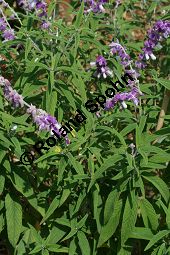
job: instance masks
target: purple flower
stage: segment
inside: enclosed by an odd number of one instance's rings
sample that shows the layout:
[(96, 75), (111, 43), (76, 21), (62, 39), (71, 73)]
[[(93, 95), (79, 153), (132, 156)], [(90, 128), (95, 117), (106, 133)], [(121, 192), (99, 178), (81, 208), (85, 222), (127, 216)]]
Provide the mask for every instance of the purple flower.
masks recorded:
[(85, 7), (85, 12), (87, 13), (91, 12), (91, 11), (95, 13), (102, 12), (103, 12), (104, 14), (105, 10), (103, 6), (103, 4), (107, 3), (107, 0), (97, 0), (99, 1), (91, 0), (84, 0), (85, 4), (86, 4)]
[(14, 30), (12, 29), (7, 29), (3, 32), (2, 36), (5, 40), (6, 41), (14, 40), (15, 38)]
[(152, 29), (149, 30), (147, 35), (148, 39), (144, 42), (144, 46), (142, 50), (144, 52), (140, 54), (139, 55), (139, 61), (136, 62), (136, 67), (140, 69), (144, 69), (146, 66), (145, 61), (149, 60), (150, 58), (155, 61), (156, 57), (153, 53), (154, 49), (158, 46), (160, 49), (160, 42), (162, 41), (170, 35), (170, 22), (168, 21), (160, 21), (162, 20), (158, 21), (153, 25)]
[(7, 26), (6, 22), (4, 18), (0, 18), (0, 31), (4, 31), (5, 30)]
[(111, 110), (109, 109), (114, 108), (115, 105), (119, 102), (124, 109), (128, 107), (127, 106), (125, 102), (126, 101), (131, 101), (129, 100), (133, 101), (133, 103), (137, 106), (139, 101), (138, 98), (138, 97), (142, 95), (142, 94), (138, 89), (134, 87), (130, 92), (125, 92), (116, 94), (113, 98), (106, 100), (105, 106), (105, 110)]
[[(51, 135), (54, 135), (52, 131), (53, 129), (56, 132), (59, 137), (61, 137), (62, 130), (61, 126), (62, 128), (61, 124), (59, 124), (55, 117), (52, 116), (48, 114), (48, 113), (41, 109), (37, 109), (34, 105), (32, 105), (27, 109), (27, 113), (31, 114), (34, 122), (39, 128), (39, 130), (44, 130), (49, 131)], [(66, 144), (69, 144), (70, 142), (67, 136), (67, 135), (63, 138), (65, 138)]]
[(140, 61), (136, 61), (135, 64), (136, 68), (141, 69), (145, 69), (145, 67), (148, 66), (144, 63), (146, 62)]
[(48, 5), (44, 2), (39, 1), (39, 2), (36, 3), (36, 9), (39, 10), (39, 9), (42, 10), (40, 9), (45, 10), (46, 9), (46, 5)]
[(25, 10), (30, 11), (28, 10), (33, 10), (35, 8), (37, 1), (38, 0), (27, 0), (29, 1), (25, 0), (18, 0), (18, 5), (25, 9)]
[(0, 80), (0, 84), (3, 88), (4, 95), (7, 100), (12, 103), (14, 107), (20, 107), (18, 106), (23, 107), (24, 105), (24, 101), (22, 96), (18, 94), (16, 90), (12, 90), (14, 89), (12, 88), (10, 82), (6, 79), (4, 79), (1, 75)]
[(104, 79), (105, 78), (108, 76), (112, 77), (113, 75), (112, 71), (111, 71), (107, 65), (106, 59), (102, 56), (98, 56), (96, 59), (96, 62), (91, 62), (90, 65), (92, 66), (96, 66), (97, 68), (97, 69), (94, 75), (98, 77), (99, 79), (102, 75)]
[(24, 9), (28, 11), (30, 10), (34, 10), (36, 14), (39, 18), (41, 18), (42, 23), (40, 24), (41, 28), (46, 29), (48, 29), (50, 25), (50, 22), (44, 20), (42, 19), (47, 17), (47, 3), (45, 1), (35, 0), (27, 0), (29, 1), (23, 0), (19, 0), (18, 2), (20, 6)]
[(61, 125), (57, 122), (55, 118), (50, 115), (43, 110), (42, 109), (38, 109), (33, 105), (32, 105), (27, 109), (27, 113), (31, 114), (34, 122), (35, 123), (38, 125), (40, 131), (41, 130), (45, 130), (50, 131), (55, 128), (57, 128), (59, 130), (61, 127)]
[(41, 28), (44, 29), (48, 29), (50, 26), (50, 22), (46, 21), (43, 21), (41, 24)]
[(131, 62), (130, 60), (130, 56), (126, 53), (125, 49), (118, 43), (113, 42), (109, 45), (111, 48), (110, 52), (112, 55), (116, 54), (120, 57), (121, 61), (121, 64), (125, 67), (129, 66)]
[(140, 75), (136, 70), (132, 68), (131, 64), (132, 62), (130, 57), (126, 52), (125, 48), (120, 44), (117, 42), (112, 42), (110, 45), (111, 49), (110, 52), (112, 55), (117, 54), (119, 57), (124, 68), (125, 73), (127, 73), (131, 75), (134, 79), (134, 81), (128, 80), (128, 86), (131, 87), (135, 86), (138, 82), (138, 79), (137, 79)]
[(43, 16), (47, 16), (47, 14), (46, 9), (47, 5), (44, 1), (34, 0), (27, 0), (29, 1), (23, 0), (18, 0), (18, 4), (23, 8), (28, 11), (31, 10), (35, 10), (37, 13), (39, 17), (40, 14), (41, 18)]
[(134, 69), (130, 70), (125, 70), (125, 72), (131, 76), (133, 78), (137, 78), (141, 75), (135, 70)]

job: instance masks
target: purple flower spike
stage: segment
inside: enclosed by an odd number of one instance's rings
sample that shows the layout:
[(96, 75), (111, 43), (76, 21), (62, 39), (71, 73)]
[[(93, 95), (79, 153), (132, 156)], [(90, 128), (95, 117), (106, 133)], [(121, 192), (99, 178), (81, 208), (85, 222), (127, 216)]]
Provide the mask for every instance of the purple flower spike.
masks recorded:
[(98, 77), (99, 79), (102, 76), (104, 79), (108, 77), (107, 76), (113, 77), (113, 73), (112, 72), (107, 65), (106, 59), (102, 56), (98, 56), (96, 59), (96, 62), (91, 62), (90, 65), (92, 66), (96, 66), (97, 68), (97, 69), (94, 75)]
[(34, 122), (38, 125), (40, 131), (41, 130), (45, 130), (50, 131), (55, 128), (57, 128), (59, 130), (60, 127), (61, 129), (61, 125), (57, 122), (55, 118), (50, 115), (43, 110), (42, 109), (38, 109), (34, 106), (32, 105), (27, 109), (27, 113), (31, 114)]
[[(34, 105), (32, 105), (27, 109), (27, 113), (31, 114), (33, 119), (34, 123), (36, 123), (39, 128), (39, 130), (44, 130), (49, 131), (51, 135), (54, 135), (52, 131), (53, 130), (57, 133), (60, 138), (61, 136), (62, 130), (60, 130), (61, 128), (61, 126), (56, 119), (56, 118), (48, 114), (48, 113), (41, 109), (37, 109)], [(63, 138), (65, 138), (66, 144), (69, 144), (70, 142), (67, 136), (67, 135)]]
[[(23, 95), (18, 94), (16, 90), (13, 90), (12, 86), (11, 88), (11, 83), (6, 79), (4, 77), (0, 76), (0, 86), (2, 86), (5, 98), (10, 102), (12, 103), (14, 107), (23, 107), (24, 105), (28, 107), (27, 112), (29, 115), (30, 113), (32, 117), (34, 122), (39, 128), (39, 130), (44, 130), (49, 131), (51, 135), (54, 135), (52, 131), (53, 130), (57, 133), (60, 138), (62, 135), (61, 125), (56, 119), (56, 118), (50, 115), (45, 111), (41, 109), (37, 109), (34, 105), (30, 105), (25, 102), (22, 96)], [(69, 144), (70, 142), (67, 136), (67, 135), (63, 138), (65, 138), (66, 144)]]
[(113, 108), (114, 108), (115, 105), (119, 102), (124, 109), (128, 107), (127, 106), (125, 102), (126, 101), (130, 101), (131, 99), (135, 105), (136, 106), (137, 106), (139, 101), (138, 98), (138, 97), (142, 95), (142, 94), (138, 89), (134, 87), (130, 92), (125, 92), (116, 94), (116, 95), (111, 99), (106, 100), (105, 106), (105, 110), (109, 110)]
[(46, 29), (48, 29), (50, 25), (50, 22), (46, 21), (43, 20), (46, 18), (47, 18), (47, 3), (45, 1), (41, 0), (19, 0), (18, 3), (21, 7), (27, 11), (35, 11), (37, 16), (41, 19), (42, 23), (41, 24), (41, 28)]
[(153, 53), (154, 48), (159, 47), (159, 48), (161, 47), (160, 42), (164, 39), (170, 36), (170, 22), (168, 21), (163, 21), (159, 20), (161, 21), (157, 21), (152, 28), (148, 32), (148, 36), (147, 34), (148, 39), (144, 42), (143, 54), (139, 54), (139, 61), (136, 62), (136, 67), (139, 69), (144, 69), (146, 66), (145, 62), (151, 58), (153, 60), (157, 59), (156, 58), (156, 57)]
[(22, 96), (18, 94), (16, 90), (12, 90), (14, 89), (12, 88), (10, 82), (6, 79), (4, 79), (1, 75), (0, 80), (0, 84), (3, 88), (4, 95), (7, 100), (12, 103), (14, 107), (23, 107), (24, 105), (24, 101)]
[[(110, 45), (111, 50), (110, 51), (110, 52), (112, 55), (117, 54), (119, 57), (121, 61), (119, 62), (123, 65), (125, 73), (130, 74), (134, 79), (134, 81), (128, 80), (128, 86), (130, 87), (134, 87), (132, 86), (138, 85), (138, 79), (137, 79), (140, 75), (136, 70), (132, 68), (131, 64), (132, 62), (130, 57), (126, 52), (125, 48), (120, 44), (117, 42), (112, 42)], [(139, 86), (138, 89), (140, 90)]]

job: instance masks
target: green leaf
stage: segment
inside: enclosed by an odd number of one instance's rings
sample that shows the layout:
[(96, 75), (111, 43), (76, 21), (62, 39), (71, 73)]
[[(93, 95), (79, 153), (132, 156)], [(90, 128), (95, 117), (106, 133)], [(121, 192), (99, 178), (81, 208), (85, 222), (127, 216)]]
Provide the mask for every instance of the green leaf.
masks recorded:
[(11, 197), (8, 193), (5, 198), (6, 216), (7, 225), (7, 229), (8, 237), (9, 241), (13, 247), (15, 247), (19, 239), (22, 229), (22, 208), (20, 204), (12, 198)]
[(46, 152), (48, 153), (46, 153), (38, 158), (38, 159), (34, 161), (34, 163), (38, 163), (52, 156), (56, 156), (57, 154), (57, 152), (52, 150), (51, 151), (49, 146), (49, 151)]
[(76, 75), (72, 81), (74, 85), (75, 85), (78, 90), (80, 94), (83, 105), (87, 100), (86, 92), (85, 88), (85, 84), (83, 80), (79, 74), (77, 79)]
[(80, 229), (84, 226), (87, 219), (89, 215), (86, 213), (86, 215), (84, 215), (84, 216), (77, 224), (77, 228)]
[(2, 213), (0, 213), (0, 235), (5, 226), (5, 221), (4, 217)]
[(4, 188), (5, 180), (5, 176), (4, 175), (0, 175), (0, 194), (3, 192)]
[(116, 129), (105, 126), (100, 126), (96, 128), (100, 130), (101, 129), (105, 131), (108, 131), (113, 134), (117, 136), (120, 141), (125, 148), (126, 150), (127, 146), (126, 143), (123, 137)]
[(121, 247), (121, 248), (117, 254), (118, 255), (131, 255), (132, 253), (131, 254), (132, 248), (133, 247)]
[(157, 255), (157, 253), (159, 249), (159, 247), (155, 248), (151, 254), (152, 255)]
[(120, 134), (123, 136), (127, 135), (128, 133), (132, 132), (132, 129), (133, 131), (136, 127), (136, 124), (134, 123), (132, 124), (130, 124), (127, 126), (122, 130), (121, 130)]
[(79, 241), (79, 245), (81, 250), (81, 254), (84, 255), (89, 255), (91, 254), (90, 247), (88, 240), (85, 234), (83, 233), (85, 232), (79, 231), (78, 230), (77, 236)]
[(117, 200), (114, 204), (114, 208), (111, 214), (111, 216), (109, 220), (106, 225), (102, 226), (98, 243), (98, 247), (99, 247), (110, 238), (114, 234), (119, 223), (120, 216), (122, 207), (122, 202), (121, 200)]
[(149, 161), (156, 163), (165, 163), (170, 161), (170, 155), (167, 153), (163, 153), (165, 154), (160, 155), (162, 154), (156, 155), (155, 155), (149, 158)]
[(58, 172), (58, 176), (57, 185), (59, 185), (59, 183), (63, 180), (64, 176), (64, 172), (68, 163), (66, 161), (64, 157), (62, 157), (59, 162), (59, 167), (60, 171)]
[(67, 247), (63, 247), (59, 245), (55, 244), (48, 244), (47, 247), (48, 250), (52, 252), (63, 253), (68, 253), (68, 248)]
[[(168, 252), (166, 248), (166, 244), (164, 242), (159, 248), (159, 250), (157, 254), (158, 255), (164, 255), (165, 253), (165, 252)], [(167, 254), (169, 253), (166, 253)]]
[(64, 241), (72, 237), (73, 236), (77, 233), (77, 228), (72, 228), (68, 235), (63, 239), (61, 240)]
[(36, 242), (38, 244), (42, 244), (42, 240), (43, 241), (41, 237), (39, 232), (37, 232), (37, 231), (33, 226), (28, 223), (29, 229), (30, 229), (30, 233), (29, 237), (32, 241), (34, 244)]
[(135, 227), (131, 233), (129, 237), (130, 238), (138, 239), (149, 240), (153, 237), (153, 235), (152, 231), (148, 228), (139, 227)]
[(108, 222), (112, 215), (114, 208), (116, 200), (117, 202), (119, 198), (119, 193), (115, 188), (108, 196), (105, 204), (104, 213), (104, 224), (106, 224)]
[(131, 194), (128, 195), (125, 205), (123, 217), (121, 233), (121, 246), (123, 246), (129, 237), (133, 230), (135, 226), (137, 216), (137, 212), (138, 204), (137, 198), (135, 194), (135, 190), (131, 191)]
[(71, 192), (71, 190), (69, 189), (64, 189), (62, 193), (61, 199), (60, 200), (59, 207), (64, 203), (69, 196)]
[(68, 90), (68, 84), (66, 87), (66, 85), (62, 83), (61, 85), (60, 83), (60, 90), (56, 90), (60, 93), (60, 95), (62, 90), (63, 94), (66, 98), (70, 104), (71, 108), (72, 106), (75, 111), (77, 108), (75, 103), (75, 99), (74, 98), (73, 93)]
[(112, 167), (119, 161), (123, 158), (123, 156), (116, 154), (111, 157), (107, 158), (99, 169), (99, 170), (96, 171), (92, 177), (91, 181), (88, 188), (88, 193), (89, 191), (94, 184), (98, 178), (101, 178), (103, 173), (109, 168)]
[(141, 139), (141, 134), (140, 129), (137, 125), (136, 128), (136, 146), (138, 150), (142, 142)]
[(48, 99), (47, 100), (48, 104), (47, 105), (47, 112), (53, 116), (55, 115), (55, 111), (57, 103), (57, 92), (55, 91), (53, 91), (50, 95)]
[(47, 220), (53, 213), (58, 207), (59, 205), (59, 198), (57, 195), (53, 200), (51, 204), (50, 205), (50, 206), (47, 211), (40, 224), (41, 224)]
[(50, 255), (48, 250), (47, 249), (43, 249), (41, 253), (41, 255)]
[[(60, 225), (60, 222), (57, 223), (53, 223), (56, 225), (52, 226), (52, 229), (48, 231), (50, 231), (50, 233), (45, 242), (45, 245), (50, 244), (55, 244), (59, 242), (61, 240), (65, 234), (66, 233), (67, 227), (64, 227)], [(57, 220), (55, 221), (57, 222)]]
[(27, 198), (29, 203), (43, 216), (44, 216), (44, 209), (38, 206), (37, 202), (37, 198), (36, 197), (33, 189), (31, 185), (30, 184), (28, 175), (22, 172), (19, 172), (15, 169), (13, 169), (13, 177), (12, 179), (9, 175), (8, 177), (11, 181), (18, 192), (19, 191), (22, 195)]
[(139, 126), (140, 133), (142, 133), (144, 129), (146, 123), (147, 117), (143, 115), (142, 117), (141, 115)]
[(75, 25), (76, 28), (79, 28), (83, 18), (84, 10), (84, 1), (82, 1), (81, 6), (79, 10), (78, 14), (76, 18)]
[(76, 253), (77, 246), (75, 241), (77, 240), (74, 238), (72, 239), (74, 240), (71, 240), (69, 248), (69, 255), (75, 255)]
[(154, 77), (155, 80), (160, 84), (169, 90), (170, 90), (170, 80), (168, 80), (161, 78), (156, 78)]
[(3, 151), (0, 151), (0, 164), (7, 153), (4, 149)]
[(158, 4), (158, 2), (152, 2), (150, 5), (150, 6), (147, 11), (147, 13), (150, 13), (154, 11), (154, 8), (155, 10)]
[(72, 157), (74, 156), (69, 152), (70, 153), (67, 153), (68, 158), (68, 162), (72, 165), (77, 173), (78, 174), (83, 175), (84, 173), (83, 166), (74, 158), (76, 157)]
[(150, 241), (146, 247), (144, 251), (147, 251), (149, 249), (157, 242), (165, 236), (169, 234), (170, 232), (170, 230), (163, 230), (159, 232), (155, 235), (153, 237)]
[(31, 38), (27, 38), (26, 40), (25, 53), (25, 60), (27, 60), (29, 52), (30, 52), (32, 47), (32, 43), (30, 39)]
[(29, 253), (29, 254), (33, 254), (37, 253), (42, 250), (42, 245), (38, 245), (30, 252)]
[(142, 199), (141, 198), (140, 203), (141, 212), (145, 226), (148, 228), (151, 226), (153, 230), (157, 230), (159, 224), (158, 221), (159, 216), (156, 213), (153, 206), (152, 205), (147, 199)]
[(166, 203), (168, 203), (170, 195), (169, 190), (166, 184), (162, 179), (157, 176), (149, 176), (143, 175), (143, 179), (144, 178), (150, 182), (157, 188), (164, 199)]
[(170, 228), (170, 202), (168, 208), (166, 211), (166, 222), (169, 230)]

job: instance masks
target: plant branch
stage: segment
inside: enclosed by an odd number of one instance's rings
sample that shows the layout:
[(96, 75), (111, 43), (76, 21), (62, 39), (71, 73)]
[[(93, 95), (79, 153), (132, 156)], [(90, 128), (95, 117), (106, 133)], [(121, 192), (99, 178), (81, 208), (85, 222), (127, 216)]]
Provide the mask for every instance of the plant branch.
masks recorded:
[(164, 96), (161, 109), (159, 116), (158, 122), (157, 124), (156, 131), (160, 130), (163, 126), (164, 120), (164, 118), (166, 114), (170, 98), (170, 90), (166, 89), (165, 88)]

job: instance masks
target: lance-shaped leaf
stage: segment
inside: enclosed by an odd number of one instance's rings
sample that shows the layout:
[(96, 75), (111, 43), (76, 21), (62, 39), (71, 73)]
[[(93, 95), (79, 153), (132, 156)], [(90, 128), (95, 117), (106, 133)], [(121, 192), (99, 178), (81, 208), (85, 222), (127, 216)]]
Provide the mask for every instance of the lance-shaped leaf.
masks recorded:
[(11, 198), (12, 197), (8, 194), (7, 193), (5, 200), (6, 215), (7, 227), (8, 238), (12, 246), (15, 247), (19, 239), (20, 233), (21, 235), (22, 227), (22, 208), (20, 204), (18, 202)]
[(121, 245), (123, 246), (124, 244), (130, 236), (135, 226), (135, 224), (137, 216), (137, 209), (138, 207), (137, 198), (135, 194), (135, 190), (133, 190), (128, 196), (126, 201), (124, 211), (122, 224), (121, 237)]

